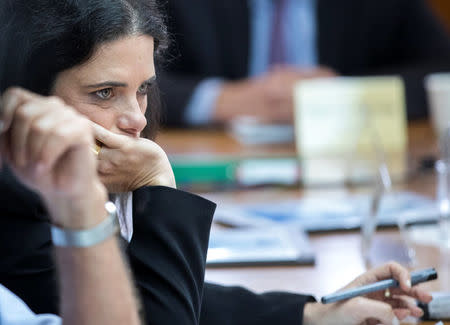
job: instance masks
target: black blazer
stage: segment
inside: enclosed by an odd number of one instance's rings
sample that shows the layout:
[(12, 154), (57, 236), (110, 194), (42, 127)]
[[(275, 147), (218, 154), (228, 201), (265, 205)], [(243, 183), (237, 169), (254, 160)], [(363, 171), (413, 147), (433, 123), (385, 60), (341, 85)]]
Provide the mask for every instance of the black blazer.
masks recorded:
[[(210, 225), (215, 208), (215, 204), (195, 195), (165, 187), (146, 187), (133, 192), (133, 237), (126, 250), (133, 276), (140, 295), (147, 324), (231, 324), (301, 324), (303, 306), (306, 301), (312, 301), (313, 297), (282, 293), (271, 293), (263, 295), (257, 295), (242, 288), (227, 288), (215, 285), (204, 284), (204, 272)], [(31, 192), (17, 182), (10, 172), (3, 170), (0, 174), (0, 242), (0, 282), (24, 300), (37, 313), (58, 313), (58, 295), (55, 266), (52, 257), (52, 248), (47, 214), (38, 195)]]
[[(406, 79), (408, 114), (409, 118), (426, 116), (426, 104), (423, 83), (423, 75), (433, 71), (450, 70), (450, 40), (443, 27), (435, 18), (423, 0), (317, 0), (318, 48), (319, 64), (330, 67), (343, 75), (400, 74)], [(169, 29), (172, 39), (172, 44), (169, 50), (168, 61), (159, 73), (160, 86), (164, 97), (166, 124), (177, 125), (183, 124), (184, 110), (197, 84), (203, 79), (209, 77), (221, 77), (228, 80), (238, 80), (246, 77), (248, 73), (250, 36), (249, 11), (246, 0), (168, 0)]]

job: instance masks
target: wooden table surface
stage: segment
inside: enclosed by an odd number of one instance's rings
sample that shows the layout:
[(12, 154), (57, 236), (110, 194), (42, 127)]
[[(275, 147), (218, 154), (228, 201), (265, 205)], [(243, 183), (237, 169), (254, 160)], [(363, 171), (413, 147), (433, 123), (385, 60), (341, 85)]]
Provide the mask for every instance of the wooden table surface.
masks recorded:
[[(262, 292), (270, 290), (278, 290), (302, 293), (309, 293), (319, 297), (338, 289), (366, 270), (360, 251), (360, 234), (356, 231), (309, 235), (311, 242), (316, 254), (316, 262), (314, 266), (267, 267), (207, 268), (206, 277), (208, 281), (226, 285), (241, 285), (257, 292)], [(158, 136), (157, 141), (169, 155), (174, 154), (182, 154), (245, 155), (252, 156), (272, 154), (277, 156), (295, 153), (295, 145), (245, 147), (239, 144), (223, 131), (187, 130), (168, 130), (163, 132)], [(435, 157), (438, 151), (434, 135), (428, 121), (418, 121), (409, 124), (408, 131), (409, 174), (405, 182), (394, 186), (399, 189), (413, 191), (431, 197), (435, 196), (435, 176), (432, 169), (420, 168), (426, 157)], [(359, 191), (355, 188), (297, 189), (264, 188), (247, 190), (243, 189), (216, 193), (212, 195), (216, 203), (234, 201), (238, 202), (259, 200), (264, 201), (290, 197), (301, 197), (306, 195), (340, 191)], [(391, 244), (394, 248), (401, 243), (400, 237), (396, 229), (378, 231), (376, 237), (376, 243), (382, 243), (387, 255)], [(450, 279), (443, 279), (425, 284), (431, 290), (443, 290), (450, 291)], [(424, 322), (420, 324), (433, 324), (436, 322)], [(199, 193), (210, 197), (211, 193)]]

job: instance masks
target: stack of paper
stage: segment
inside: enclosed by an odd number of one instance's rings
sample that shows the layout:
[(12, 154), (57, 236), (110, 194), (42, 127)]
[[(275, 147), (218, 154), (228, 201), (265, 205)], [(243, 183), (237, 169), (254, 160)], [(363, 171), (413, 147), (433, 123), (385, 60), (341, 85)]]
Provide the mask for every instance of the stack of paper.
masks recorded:
[(261, 265), (267, 265), (314, 264), (314, 255), (310, 246), (307, 235), (300, 227), (292, 228), (282, 227), (278, 227), (262, 228), (252, 228), (225, 230), (213, 230), (210, 237), (207, 259), (207, 266), (238, 266)]
[(241, 117), (232, 121), (229, 131), (235, 140), (244, 145), (265, 145), (270, 144), (293, 143), (295, 139), (294, 132), (294, 128), (292, 124), (287, 124), (265, 123), (253, 117)]

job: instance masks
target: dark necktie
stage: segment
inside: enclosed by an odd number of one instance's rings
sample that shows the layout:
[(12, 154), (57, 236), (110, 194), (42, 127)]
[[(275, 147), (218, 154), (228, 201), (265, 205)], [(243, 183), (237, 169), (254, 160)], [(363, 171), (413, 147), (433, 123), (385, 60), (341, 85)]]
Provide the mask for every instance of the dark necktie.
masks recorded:
[(274, 5), (272, 31), (270, 46), (271, 46), (270, 51), (269, 61), (269, 65), (274, 65), (278, 64), (285, 63), (286, 58), (285, 51), (285, 41), (283, 37), (282, 22), (282, 18), (285, 6), (286, 6), (287, 0), (273, 0)]

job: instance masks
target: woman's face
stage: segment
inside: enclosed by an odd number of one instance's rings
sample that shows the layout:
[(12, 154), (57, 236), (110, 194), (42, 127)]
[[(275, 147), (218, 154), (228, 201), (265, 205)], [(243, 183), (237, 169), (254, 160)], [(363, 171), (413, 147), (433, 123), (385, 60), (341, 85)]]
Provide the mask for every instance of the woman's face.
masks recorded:
[(153, 59), (154, 42), (152, 37), (144, 35), (125, 37), (124, 38), (103, 44), (97, 49), (91, 59), (83, 64), (62, 72), (57, 76), (53, 90), (53, 94), (64, 99), (67, 104), (71, 106), (94, 122), (115, 133), (128, 135), (134, 137), (139, 137), (146, 124), (145, 112), (147, 108), (147, 92), (151, 84), (155, 82), (155, 71)]

